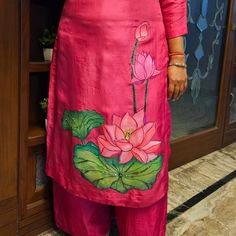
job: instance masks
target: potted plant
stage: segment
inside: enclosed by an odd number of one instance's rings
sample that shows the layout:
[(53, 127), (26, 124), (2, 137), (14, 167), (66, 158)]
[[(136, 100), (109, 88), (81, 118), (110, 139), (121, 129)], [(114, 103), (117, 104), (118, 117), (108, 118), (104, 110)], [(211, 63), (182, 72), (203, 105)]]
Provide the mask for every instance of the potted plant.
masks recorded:
[(41, 109), (42, 109), (45, 121), (45, 127), (47, 130), (47, 114), (48, 102), (48, 98), (43, 98), (40, 102)]
[(56, 31), (54, 26), (52, 26), (51, 29), (45, 28), (43, 31), (42, 35), (39, 39), (40, 45), (41, 45), (43, 49), (44, 59), (46, 61), (51, 61), (52, 59), (53, 50), (54, 44), (56, 37)]

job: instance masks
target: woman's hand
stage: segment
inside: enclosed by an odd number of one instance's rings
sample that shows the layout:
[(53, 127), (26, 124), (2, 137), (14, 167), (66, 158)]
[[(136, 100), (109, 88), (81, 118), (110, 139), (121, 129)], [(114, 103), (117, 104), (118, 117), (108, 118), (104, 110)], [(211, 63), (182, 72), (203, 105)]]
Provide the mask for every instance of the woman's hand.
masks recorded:
[[(187, 75), (187, 71), (186, 68), (179, 67), (173, 66), (168, 66), (168, 98), (174, 101), (178, 100), (183, 94), (186, 90), (188, 85)], [(170, 62), (172, 64), (177, 63), (181, 63), (181, 64), (185, 63), (178, 58), (174, 59), (171, 59)]]
[(184, 47), (184, 41), (182, 36), (177, 37), (168, 39), (169, 55), (169, 64), (173, 65), (172, 66), (168, 66), (168, 97), (174, 101), (178, 100), (183, 94), (187, 88), (188, 82), (187, 77), (187, 73), (186, 68), (182, 67), (178, 67), (174, 65), (175, 63), (180, 64), (185, 64)]

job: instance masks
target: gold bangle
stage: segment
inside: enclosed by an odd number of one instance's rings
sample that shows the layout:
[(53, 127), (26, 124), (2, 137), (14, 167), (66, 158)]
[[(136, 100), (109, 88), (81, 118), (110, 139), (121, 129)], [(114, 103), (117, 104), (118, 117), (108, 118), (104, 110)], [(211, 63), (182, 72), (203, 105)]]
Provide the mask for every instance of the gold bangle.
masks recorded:
[(183, 68), (187, 68), (187, 65), (184, 63), (169, 63), (168, 66), (174, 66)]
[(175, 54), (177, 55), (170, 55), (168, 56), (173, 58), (174, 57), (180, 57), (185, 58), (185, 57), (184, 53), (183, 55), (179, 55)]
[(169, 57), (170, 56), (178, 55), (185, 56), (185, 53), (183, 52), (171, 52), (173, 53), (169, 53)]

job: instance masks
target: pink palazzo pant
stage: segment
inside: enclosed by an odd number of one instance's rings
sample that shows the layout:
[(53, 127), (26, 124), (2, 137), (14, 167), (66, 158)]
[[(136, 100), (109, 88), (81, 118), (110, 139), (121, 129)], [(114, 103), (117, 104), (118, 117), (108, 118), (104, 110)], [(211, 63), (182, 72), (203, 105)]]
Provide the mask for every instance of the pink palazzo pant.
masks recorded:
[[(108, 235), (112, 216), (112, 207), (108, 205), (105, 205), (77, 197), (69, 193), (62, 187), (53, 180), (54, 206), (55, 223), (58, 227), (73, 236), (103, 236)], [(134, 208), (114, 206), (114, 212), (119, 232), (119, 236), (165, 236), (167, 217), (167, 194), (153, 205), (143, 208)]]

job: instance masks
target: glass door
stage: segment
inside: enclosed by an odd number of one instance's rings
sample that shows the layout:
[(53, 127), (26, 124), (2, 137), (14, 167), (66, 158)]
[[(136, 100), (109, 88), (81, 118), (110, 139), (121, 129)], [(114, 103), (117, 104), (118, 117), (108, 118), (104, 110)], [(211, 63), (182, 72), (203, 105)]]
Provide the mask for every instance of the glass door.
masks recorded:
[(219, 96), (219, 90), (225, 43), (228, 7), (229, 0), (218, 0), (212, 1), (204, 0), (198, 1), (192, 0), (188, 0), (188, 25), (189, 33), (186, 37), (185, 41), (186, 61), (188, 65), (188, 73), (189, 85), (188, 89), (182, 98), (177, 102), (170, 102), (172, 113), (172, 118), (173, 122), (172, 127), (172, 140), (214, 127), (216, 124), (217, 112)]
[[(222, 146), (222, 140), (225, 124), (224, 118), (226, 103), (226, 99), (228, 88), (226, 85), (229, 79), (225, 74), (226, 62), (228, 58), (228, 41), (233, 4), (233, 0), (217, 0), (213, 1), (205, 0), (187, 0), (188, 12), (188, 34), (185, 38), (185, 43), (186, 61), (188, 65), (188, 74), (189, 84), (188, 89), (182, 97), (176, 102), (170, 101), (172, 116), (172, 126), (171, 147), (170, 170), (184, 164), (218, 149)], [(232, 98), (232, 106), (236, 100), (236, 96), (234, 101)], [(232, 120), (233, 118), (233, 109), (232, 109)]]

